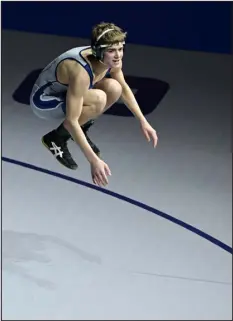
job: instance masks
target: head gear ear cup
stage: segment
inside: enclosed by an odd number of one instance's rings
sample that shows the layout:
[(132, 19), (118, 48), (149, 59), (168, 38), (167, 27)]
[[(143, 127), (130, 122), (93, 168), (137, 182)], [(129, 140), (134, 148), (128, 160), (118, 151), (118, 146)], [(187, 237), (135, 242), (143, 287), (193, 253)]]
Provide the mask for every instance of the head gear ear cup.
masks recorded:
[(101, 45), (98, 43), (100, 39), (101, 39), (104, 34), (110, 31), (115, 30), (113, 29), (108, 29), (104, 31), (97, 37), (97, 38), (95, 42), (92, 42), (91, 46), (92, 48), (92, 52), (95, 57), (99, 60), (103, 60), (104, 52), (104, 51), (107, 46), (108, 45)]
[(104, 57), (104, 52), (105, 48), (102, 47), (97, 44), (93, 44), (95, 45), (92, 45), (92, 52), (95, 57), (99, 60), (102, 61)]

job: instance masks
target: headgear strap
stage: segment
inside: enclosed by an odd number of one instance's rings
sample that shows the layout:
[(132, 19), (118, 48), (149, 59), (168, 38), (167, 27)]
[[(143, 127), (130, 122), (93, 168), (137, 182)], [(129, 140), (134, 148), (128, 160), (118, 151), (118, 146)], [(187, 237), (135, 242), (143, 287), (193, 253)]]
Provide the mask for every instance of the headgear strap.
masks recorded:
[(110, 31), (115, 30), (113, 29), (108, 29), (104, 31), (103, 30), (102, 34), (99, 34), (101, 35), (97, 38), (96, 42), (98, 42), (104, 34)]

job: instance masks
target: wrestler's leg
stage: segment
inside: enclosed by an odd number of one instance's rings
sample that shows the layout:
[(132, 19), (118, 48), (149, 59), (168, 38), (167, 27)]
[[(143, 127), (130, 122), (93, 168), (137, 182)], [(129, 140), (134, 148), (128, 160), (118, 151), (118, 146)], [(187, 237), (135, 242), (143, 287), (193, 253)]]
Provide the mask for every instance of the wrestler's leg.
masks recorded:
[(86, 123), (91, 119), (95, 119), (102, 114), (116, 102), (120, 98), (122, 91), (121, 85), (117, 81), (113, 79), (106, 78), (101, 81), (95, 85), (94, 89), (89, 90), (87, 94), (84, 97), (84, 104), (81, 115), (79, 119), (79, 124), (82, 125)]
[(90, 90), (84, 98), (84, 104), (81, 115), (79, 119), (79, 122), (83, 130), (90, 145), (95, 153), (100, 157), (100, 151), (98, 147), (93, 143), (87, 133), (89, 129), (93, 124), (95, 119), (105, 112), (109, 108), (120, 98), (122, 91), (121, 85), (117, 81), (113, 79), (109, 79), (105, 78), (97, 84), (95, 86), (93, 90)]

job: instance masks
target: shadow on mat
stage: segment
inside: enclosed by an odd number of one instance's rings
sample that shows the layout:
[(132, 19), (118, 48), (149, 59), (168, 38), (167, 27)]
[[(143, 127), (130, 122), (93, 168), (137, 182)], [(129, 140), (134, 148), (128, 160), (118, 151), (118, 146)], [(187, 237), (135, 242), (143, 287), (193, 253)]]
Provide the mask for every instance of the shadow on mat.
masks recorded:
[[(133, 91), (136, 99), (144, 115), (147, 115), (153, 112), (166, 94), (170, 88), (169, 84), (163, 81), (157, 79), (140, 77), (130, 76), (125, 76), (126, 81), (130, 87)], [(18, 88), (14, 91), (13, 95), (13, 99), (19, 103), (28, 105), (30, 104), (29, 99), (32, 88), (34, 84), (42, 69), (36, 69), (29, 73), (23, 81), (19, 84)], [(120, 100), (105, 112), (105, 114), (111, 115), (129, 117), (134, 115), (129, 110)]]

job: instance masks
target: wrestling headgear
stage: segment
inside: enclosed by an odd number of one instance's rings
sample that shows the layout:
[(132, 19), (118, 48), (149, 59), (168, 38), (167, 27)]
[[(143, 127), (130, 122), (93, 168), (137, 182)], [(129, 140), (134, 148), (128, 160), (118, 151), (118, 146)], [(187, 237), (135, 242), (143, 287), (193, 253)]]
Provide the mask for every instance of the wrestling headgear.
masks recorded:
[[(93, 54), (98, 60), (103, 61), (104, 57), (104, 52), (107, 47), (111, 46), (111, 44), (99, 44), (99, 40), (101, 39), (104, 34), (110, 31), (115, 30), (113, 29), (108, 29), (104, 31), (103, 32), (103, 33), (99, 35), (95, 42), (93, 40), (91, 44)], [(125, 44), (125, 42), (121, 42), (123, 43), (124, 46)]]

